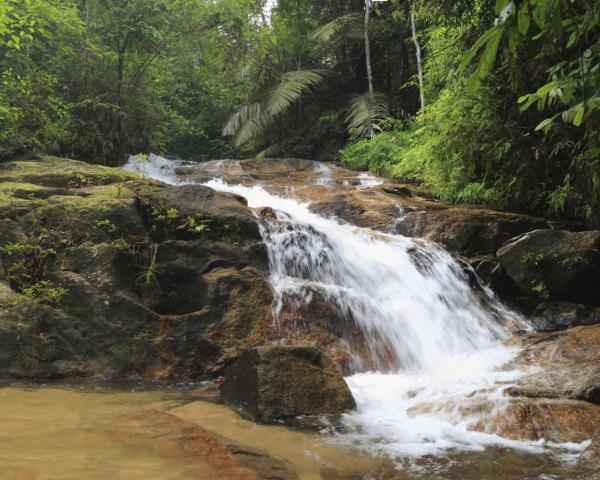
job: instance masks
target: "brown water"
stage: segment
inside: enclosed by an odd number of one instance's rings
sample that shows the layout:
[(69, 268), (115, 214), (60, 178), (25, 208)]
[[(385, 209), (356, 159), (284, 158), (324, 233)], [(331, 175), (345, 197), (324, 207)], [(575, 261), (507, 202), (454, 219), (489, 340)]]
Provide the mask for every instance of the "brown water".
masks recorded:
[[(284, 478), (314, 479), (327, 478), (362, 478), (369, 472), (394, 471), (385, 462), (364, 457), (325, 444), (325, 438), (315, 433), (305, 433), (277, 426), (263, 426), (244, 420), (226, 406), (198, 401), (188, 404), (190, 393), (153, 391), (145, 392), (120, 391), (112, 389), (96, 392), (88, 388), (42, 388), (4, 387), (0, 392), (0, 480), (80, 480), (85, 479), (138, 480), (267, 478), (274, 464)], [(212, 445), (205, 449), (206, 438), (192, 430), (197, 425), (217, 436), (221, 445), (234, 443), (244, 459), (240, 460)]]
[(113, 480), (260, 479), (273, 478), (309, 480), (316, 479), (416, 479), (558, 479), (589, 478), (586, 473), (575, 471), (559, 459), (503, 449), (489, 449), (484, 452), (458, 453), (403, 462), (395, 467), (388, 461), (365, 456), (354, 451), (331, 444), (327, 436), (311, 432), (296, 431), (285, 427), (259, 425), (245, 420), (223, 405), (193, 400), (193, 394), (186, 392), (147, 391), (143, 392), (103, 387), (20, 387), (0, 387), (0, 480), (60, 480), (109, 479)]

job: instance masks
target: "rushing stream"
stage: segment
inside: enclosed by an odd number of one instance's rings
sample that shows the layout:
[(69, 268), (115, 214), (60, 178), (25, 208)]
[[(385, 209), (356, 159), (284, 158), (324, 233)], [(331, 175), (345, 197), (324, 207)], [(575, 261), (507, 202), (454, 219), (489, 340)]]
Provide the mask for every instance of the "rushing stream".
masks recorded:
[[(463, 269), (453, 257), (436, 245), (420, 240), (373, 231), (313, 213), (309, 205), (288, 196), (275, 195), (260, 185), (228, 184), (219, 177), (204, 183), (216, 190), (245, 196), (251, 208), (271, 207), (276, 220), (261, 220), (261, 232), (269, 253), (272, 288), (275, 296), (274, 317), (276, 330), (278, 313), (290, 305), (311, 302), (317, 294), (341, 312), (345, 320), (357, 326), (365, 337), (368, 348), (365, 352), (352, 351), (352, 374), (346, 378), (358, 405), (357, 411), (343, 416), (343, 429), (335, 428), (334, 441), (356, 447), (371, 454), (393, 458), (418, 457), (443, 451), (481, 451), (488, 447), (510, 447), (538, 453), (552, 447), (563, 453), (580, 451), (585, 445), (548, 445), (543, 442), (523, 442), (505, 439), (493, 433), (490, 427), (507, 406), (508, 398), (504, 392), (522, 373), (504, 367), (517, 352), (503, 343), (511, 335), (510, 326), (527, 327), (517, 315), (508, 311), (488, 291), (473, 292)], [(133, 156), (125, 168), (173, 184), (183, 183), (174, 170), (174, 163), (152, 155), (145, 163)], [(329, 166), (317, 164), (319, 179), (314, 183), (328, 189), (332, 182)], [(363, 174), (357, 176), (356, 189), (376, 185), (379, 180)]]

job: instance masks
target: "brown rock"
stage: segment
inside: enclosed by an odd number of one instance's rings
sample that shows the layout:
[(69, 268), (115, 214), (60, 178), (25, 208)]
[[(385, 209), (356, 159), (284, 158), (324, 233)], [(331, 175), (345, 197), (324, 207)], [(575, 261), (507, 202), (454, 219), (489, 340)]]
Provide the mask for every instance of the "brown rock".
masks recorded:
[(340, 372), (327, 357), (314, 348), (297, 346), (273, 346), (258, 347), (245, 351), (225, 370), (225, 380), (221, 387), (222, 394), (227, 403), (237, 408), (245, 415), (262, 422), (272, 422), (282, 420), (290, 421), (299, 416), (306, 415), (338, 414), (355, 407), (354, 399)]
[(600, 231), (571, 232), (563, 230), (536, 230), (517, 238), (498, 250), (497, 255), (503, 268), (522, 291), (544, 300), (555, 300), (579, 303), (600, 304)]

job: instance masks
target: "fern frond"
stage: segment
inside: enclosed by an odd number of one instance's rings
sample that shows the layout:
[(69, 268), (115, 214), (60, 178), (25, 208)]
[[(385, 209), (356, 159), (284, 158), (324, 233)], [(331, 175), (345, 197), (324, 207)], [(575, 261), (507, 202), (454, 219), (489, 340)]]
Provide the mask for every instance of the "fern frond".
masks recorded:
[(356, 95), (352, 97), (348, 105), (348, 114), (346, 120), (349, 130), (352, 134), (353, 139), (365, 136), (373, 136), (376, 131), (382, 131), (382, 125), (390, 116), (389, 110), (385, 96), (381, 94), (377, 93), (372, 94), (368, 92), (361, 95)]

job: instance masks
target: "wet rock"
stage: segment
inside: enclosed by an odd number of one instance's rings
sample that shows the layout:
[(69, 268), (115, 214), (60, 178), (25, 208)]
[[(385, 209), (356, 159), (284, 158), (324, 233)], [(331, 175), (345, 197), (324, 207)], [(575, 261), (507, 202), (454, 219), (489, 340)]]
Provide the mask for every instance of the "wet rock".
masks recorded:
[(226, 369), (224, 382), (221, 387), (222, 394), (227, 403), (239, 409), (243, 414), (262, 422), (272, 422), (282, 420), (291, 420), (298, 416), (309, 415), (338, 414), (355, 407), (355, 403), (349, 389), (341, 375), (332, 362), (315, 348), (298, 346), (262, 346), (245, 351)]
[(297, 158), (255, 158), (241, 161), (240, 163), (244, 172), (251, 175), (255, 178), (266, 178), (272, 176), (280, 175), (292, 172), (300, 172), (308, 170), (313, 170), (315, 161)]
[[(514, 400), (501, 415), (494, 420), (485, 422), (488, 429), (501, 436), (517, 440), (544, 440), (550, 442), (562, 443), (567, 442), (580, 443), (589, 439), (595, 432), (600, 421), (600, 406), (577, 400), (551, 399), (526, 399)], [(474, 430), (480, 430), (483, 425), (481, 425)]]
[(592, 325), (573, 328), (562, 332), (533, 334), (526, 340), (522, 351), (516, 360), (516, 366), (529, 372), (517, 380), (515, 387), (511, 389), (511, 394), (515, 396), (523, 396), (536, 398), (573, 399), (583, 400), (600, 405), (600, 325)]
[(224, 438), (210, 433), (197, 425), (162, 411), (152, 409), (134, 415), (124, 416), (118, 426), (111, 429), (106, 433), (127, 445), (143, 446), (168, 457), (189, 465), (189, 471), (194, 478), (224, 478), (234, 480), (253, 480), (268, 479), (295, 480), (297, 476), (288, 470), (283, 462), (271, 457), (265, 452), (234, 443)]
[(581, 325), (591, 325), (600, 323), (600, 307), (590, 308), (584, 305), (566, 302), (542, 302), (536, 309), (533, 314), (531, 321), (533, 326), (537, 331), (546, 332), (561, 330)]
[(571, 232), (562, 230), (536, 230), (517, 238), (497, 251), (497, 255), (504, 270), (523, 292), (544, 300), (559, 300), (578, 303), (596, 304), (600, 303), (600, 231)]
[(396, 227), (396, 232), (407, 236), (428, 238), (441, 244), (450, 250), (465, 255), (473, 255), (493, 253), (505, 242), (516, 235), (538, 228), (548, 228), (548, 224), (545, 220), (525, 215), (520, 215), (475, 208), (461, 207), (442, 208), (438, 207), (434, 210), (425, 210), (408, 213)]

